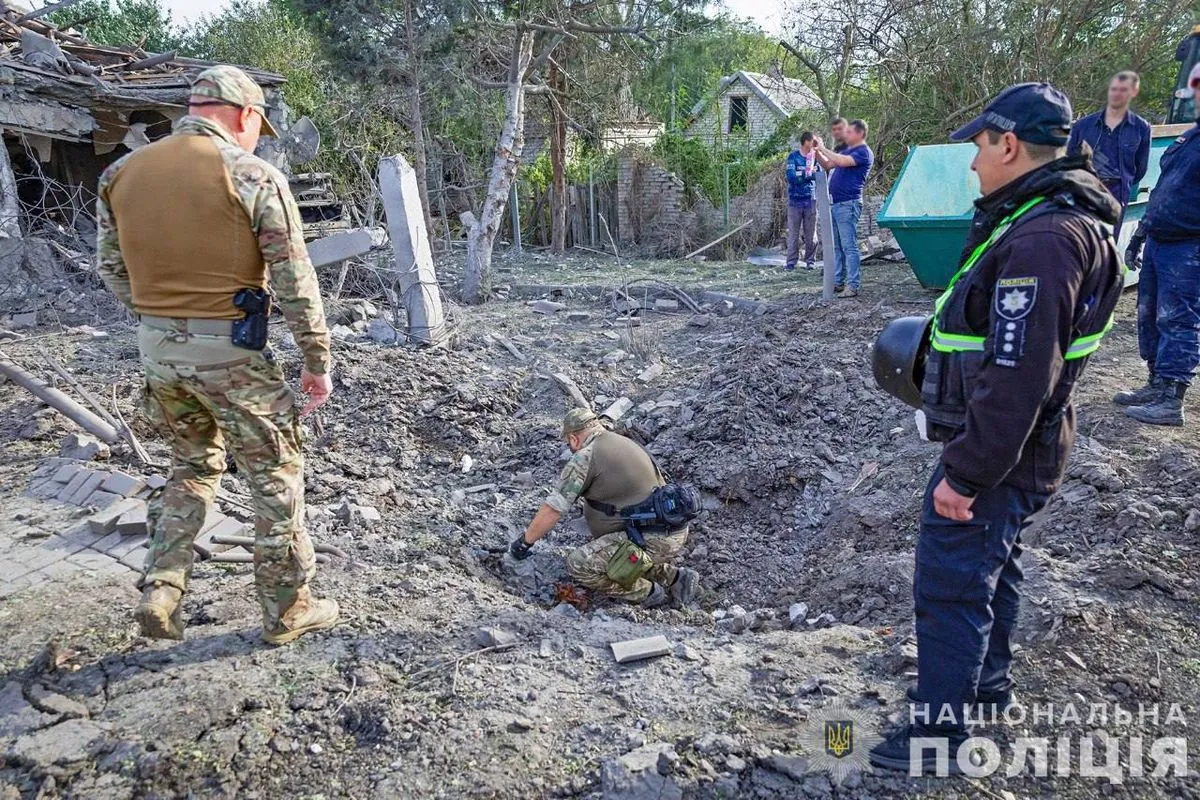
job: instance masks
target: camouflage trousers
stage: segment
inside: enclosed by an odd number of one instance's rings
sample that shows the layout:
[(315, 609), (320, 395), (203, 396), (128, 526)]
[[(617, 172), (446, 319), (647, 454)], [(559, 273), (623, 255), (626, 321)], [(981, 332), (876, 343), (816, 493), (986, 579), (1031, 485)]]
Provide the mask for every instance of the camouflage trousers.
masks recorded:
[(227, 447), (250, 487), (256, 512), (254, 566), (257, 591), (267, 629), (274, 629), (315, 573), (315, 553), (304, 526), (302, 438), (292, 391), (271, 355), (234, 347), (228, 336), (188, 334), (179, 320), (174, 331), (139, 325), (138, 339), (146, 378), (144, 412), (170, 444), (173, 455), (173, 471), (163, 491), (151, 501), (148, 516), (151, 538), (141, 586), (160, 581), (186, 591), (193, 564), (193, 545), (216, 494), (225, 467)]
[(685, 529), (669, 535), (645, 535), (646, 551), (655, 565), (629, 589), (611, 580), (607, 574), (607, 566), (614, 553), (628, 537), (624, 531), (602, 535), (568, 553), (566, 561), (568, 571), (576, 583), (595, 592), (618, 600), (635, 603), (642, 601), (650, 594), (654, 582), (666, 587), (673, 582), (677, 573), (676, 567), (668, 562), (678, 557), (686, 545), (689, 531)]

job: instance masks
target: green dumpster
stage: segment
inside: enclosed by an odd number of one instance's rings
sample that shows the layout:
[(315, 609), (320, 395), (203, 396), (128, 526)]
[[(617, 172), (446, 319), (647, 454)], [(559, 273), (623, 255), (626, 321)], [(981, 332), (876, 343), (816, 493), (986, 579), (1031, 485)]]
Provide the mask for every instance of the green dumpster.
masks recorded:
[[(948, 284), (958, 264), (974, 211), (974, 202), (980, 195), (978, 179), (970, 167), (976, 148), (971, 142), (919, 146), (911, 148), (877, 218), (880, 226), (891, 230), (922, 286), (933, 289), (942, 289)], [(1182, 126), (1155, 127), (1147, 174), (1139, 187), (1135, 187), (1118, 239), (1122, 250), (1145, 212), (1149, 190), (1158, 180), (1161, 154), (1180, 134)], [(1130, 273), (1130, 278), (1135, 282), (1137, 273)]]

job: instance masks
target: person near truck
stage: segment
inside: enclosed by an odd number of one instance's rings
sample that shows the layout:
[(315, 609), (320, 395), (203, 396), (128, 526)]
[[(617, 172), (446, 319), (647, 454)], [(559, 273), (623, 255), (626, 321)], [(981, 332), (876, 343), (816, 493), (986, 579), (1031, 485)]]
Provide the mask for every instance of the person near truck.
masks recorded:
[(816, 179), (815, 146), (815, 135), (808, 131), (804, 131), (792, 148), (787, 160), (786, 175), (788, 187), (787, 234), (787, 253), (785, 267), (786, 271), (793, 271), (798, 261), (801, 237), (804, 245), (805, 270), (814, 269), (816, 245), (815, 232), (816, 214), (813, 188)]
[(304, 358), (299, 383), (310, 399), (300, 414), (307, 414), (331, 396), (330, 341), (317, 280), (304, 243), (299, 211), (282, 173), (253, 154), (261, 132), (277, 135), (268, 120), (263, 90), (240, 69), (218, 65), (200, 72), (192, 86), (187, 114), (176, 123), (172, 135), (122, 157), (102, 173), (98, 195), (98, 272), (111, 291), (139, 317), (138, 341), (145, 378), (144, 412), (170, 444), (174, 466), (165, 488), (151, 500), (148, 516), (150, 541), (135, 618), (144, 637), (183, 639), (181, 600), (188, 587), (193, 565), (193, 545), (219, 488), (228, 449), (248, 483), (256, 513), (254, 571), (266, 642), (278, 645), (338, 622), (338, 603), (316, 597), (309, 588), (315, 573), (315, 553), (305, 528), (302, 436), (293, 394), (267, 342), (268, 280)]
[(833, 227), (835, 266), (834, 290), (843, 298), (858, 297), (861, 285), (861, 258), (857, 238), (857, 225), (862, 212), (863, 191), (874, 161), (874, 154), (866, 142), (868, 127), (864, 120), (856, 119), (846, 124), (843, 135), (845, 147), (839, 152), (827, 149), (819, 139), (815, 150), (818, 163), (831, 174), (829, 188), (832, 203), (831, 212)]
[[(1131, 418), (1147, 424), (1177, 426), (1184, 425), (1184, 398), (1200, 360), (1200, 120), (1165, 149), (1160, 160), (1160, 177), (1150, 195), (1147, 210), (1125, 253), (1127, 266), (1140, 270), (1138, 286), (1138, 330), (1139, 352), (1149, 371), (1144, 387), (1116, 394), (1113, 399)], [(1189, 85), (1200, 105), (1200, 63), (1189, 74)]]
[(566, 413), (561, 434), (572, 454), (559, 479), (525, 531), (511, 543), (510, 554), (519, 561), (529, 556), (534, 545), (580, 502), (592, 539), (571, 551), (567, 558), (568, 571), (576, 583), (604, 597), (652, 608), (672, 603), (681, 609), (695, 601), (699, 590), (698, 572), (670, 563), (679, 557), (687, 543), (689, 529), (686, 523), (673, 528), (645, 532), (641, 548), (654, 564), (649, 570), (627, 585), (611, 577), (614, 555), (629, 549), (629, 527), (621, 511), (641, 503), (667, 482), (654, 460), (636, 441), (606, 428), (595, 412), (577, 408)]
[(921, 402), (929, 438), (945, 445), (926, 489), (915, 556), (914, 596), (918, 667), (909, 720), (870, 752), (874, 765), (917, 773), (940, 767), (932, 744), (947, 745), (953, 770), (957, 750), (969, 737), (967, 721), (1002, 714), (1013, 698), (1012, 645), (1020, 605), (1022, 531), (1060, 486), (1075, 436), (1074, 388), (1110, 322), (1123, 285), (1123, 266), (1111, 231), (1121, 209), (1083, 156), (1065, 156), (1072, 116), (1067, 96), (1048, 83), (1025, 83), (1006, 88), (973, 120), (950, 135), (953, 141), (972, 141), (978, 149), (972, 164), (982, 189), (957, 273), (935, 305), (921, 387)]
[(1149, 123), (1131, 109), (1131, 103), (1139, 93), (1140, 77), (1136, 72), (1122, 71), (1113, 76), (1108, 84), (1106, 108), (1083, 117), (1073, 125), (1068, 147), (1068, 155), (1078, 155), (1084, 142), (1091, 146), (1094, 168), (1105, 185), (1121, 205), (1123, 215), (1131, 199), (1132, 193), (1147, 173), (1151, 144), (1151, 129)]

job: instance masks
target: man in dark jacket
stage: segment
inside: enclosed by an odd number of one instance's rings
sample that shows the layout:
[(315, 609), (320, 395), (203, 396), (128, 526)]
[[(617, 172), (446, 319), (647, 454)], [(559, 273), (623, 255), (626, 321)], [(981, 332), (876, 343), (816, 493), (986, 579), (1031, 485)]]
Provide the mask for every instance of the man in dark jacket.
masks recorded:
[[(1184, 423), (1183, 399), (1200, 361), (1200, 121), (1165, 150), (1160, 161), (1161, 176), (1151, 194), (1147, 211), (1125, 254), (1128, 266), (1138, 268), (1143, 242), (1145, 250), (1138, 289), (1138, 332), (1140, 356), (1147, 362), (1149, 374), (1148, 384), (1137, 390), (1118, 393), (1113, 402), (1126, 406), (1125, 413), (1136, 420), (1150, 424), (1179, 426)], [(1200, 64), (1191, 71), (1189, 85), (1200, 102)]]
[(1060, 485), (1076, 430), (1071, 394), (1089, 356), (1107, 330), (1123, 283), (1123, 267), (1110, 231), (1121, 209), (1083, 157), (1064, 157), (1072, 116), (1067, 97), (1047, 83), (1013, 85), (995, 98), (977, 118), (951, 135), (954, 141), (972, 140), (978, 149), (973, 165), (983, 189), (958, 272), (936, 304), (921, 396), (930, 438), (946, 445), (926, 491), (915, 561), (914, 596), (919, 674), (909, 723), (871, 751), (871, 761), (880, 766), (918, 772), (947, 766), (934, 753), (948, 753), (952, 770), (957, 748), (968, 738), (966, 718), (976, 719), (976, 704), (1002, 713), (1012, 699), (1011, 642), (1019, 610), (1021, 532)]
[(1149, 123), (1130, 109), (1130, 104), (1138, 94), (1140, 79), (1136, 72), (1122, 71), (1113, 76), (1108, 87), (1106, 108), (1081, 118), (1072, 127), (1068, 148), (1068, 155), (1078, 155), (1084, 142), (1091, 146), (1095, 168), (1102, 181), (1121, 205), (1122, 214), (1130, 201), (1132, 192), (1146, 174), (1151, 146), (1151, 129)]
[(815, 138), (811, 132), (806, 131), (801, 134), (798, 145), (793, 147), (787, 159), (786, 175), (788, 186), (787, 237), (787, 257), (785, 269), (791, 271), (795, 269), (799, 254), (799, 243), (802, 234), (805, 247), (805, 269), (813, 270), (815, 254), (815, 226), (816, 214), (813, 191), (817, 169), (814, 156)]

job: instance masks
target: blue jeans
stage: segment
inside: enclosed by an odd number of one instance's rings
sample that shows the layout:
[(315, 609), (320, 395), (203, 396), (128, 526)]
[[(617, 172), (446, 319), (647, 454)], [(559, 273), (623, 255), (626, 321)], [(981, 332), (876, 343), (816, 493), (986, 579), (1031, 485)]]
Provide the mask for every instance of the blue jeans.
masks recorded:
[(1050, 496), (1002, 485), (977, 495), (971, 509), (975, 517), (970, 522), (956, 522), (937, 515), (932, 502), (933, 491), (945, 474), (939, 463), (926, 490), (917, 549), (913, 588), (918, 655), (918, 681), (916, 695), (919, 704), (928, 704), (930, 728), (945, 704), (953, 712), (955, 722), (942, 728), (962, 729), (964, 705), (974, 704), (978, 694), (1001, 694), (1011, 690), (1011, 645), (1020, 606), (1019, 586), (1022, 581), (1020, 533), (1029, 525), (1030, 517), (1044, 507)]
[(1190, 384), (1200, 360), (1200, 242), (1158, 242), (1151, 238), (1146, 242), (1138, 288), (1138, 334), (1140, 355), (1147, 363), (1152, 373), (1165, 380)]
[(848, 286), (855, 289), (860, 288), (861, 278), (861, 258), (857, 242), (857, 226), (862, 210), (861, 200), (839, 202), (832, 204), (831, 212), (833, 228), (835, 259), (835, 284)]

